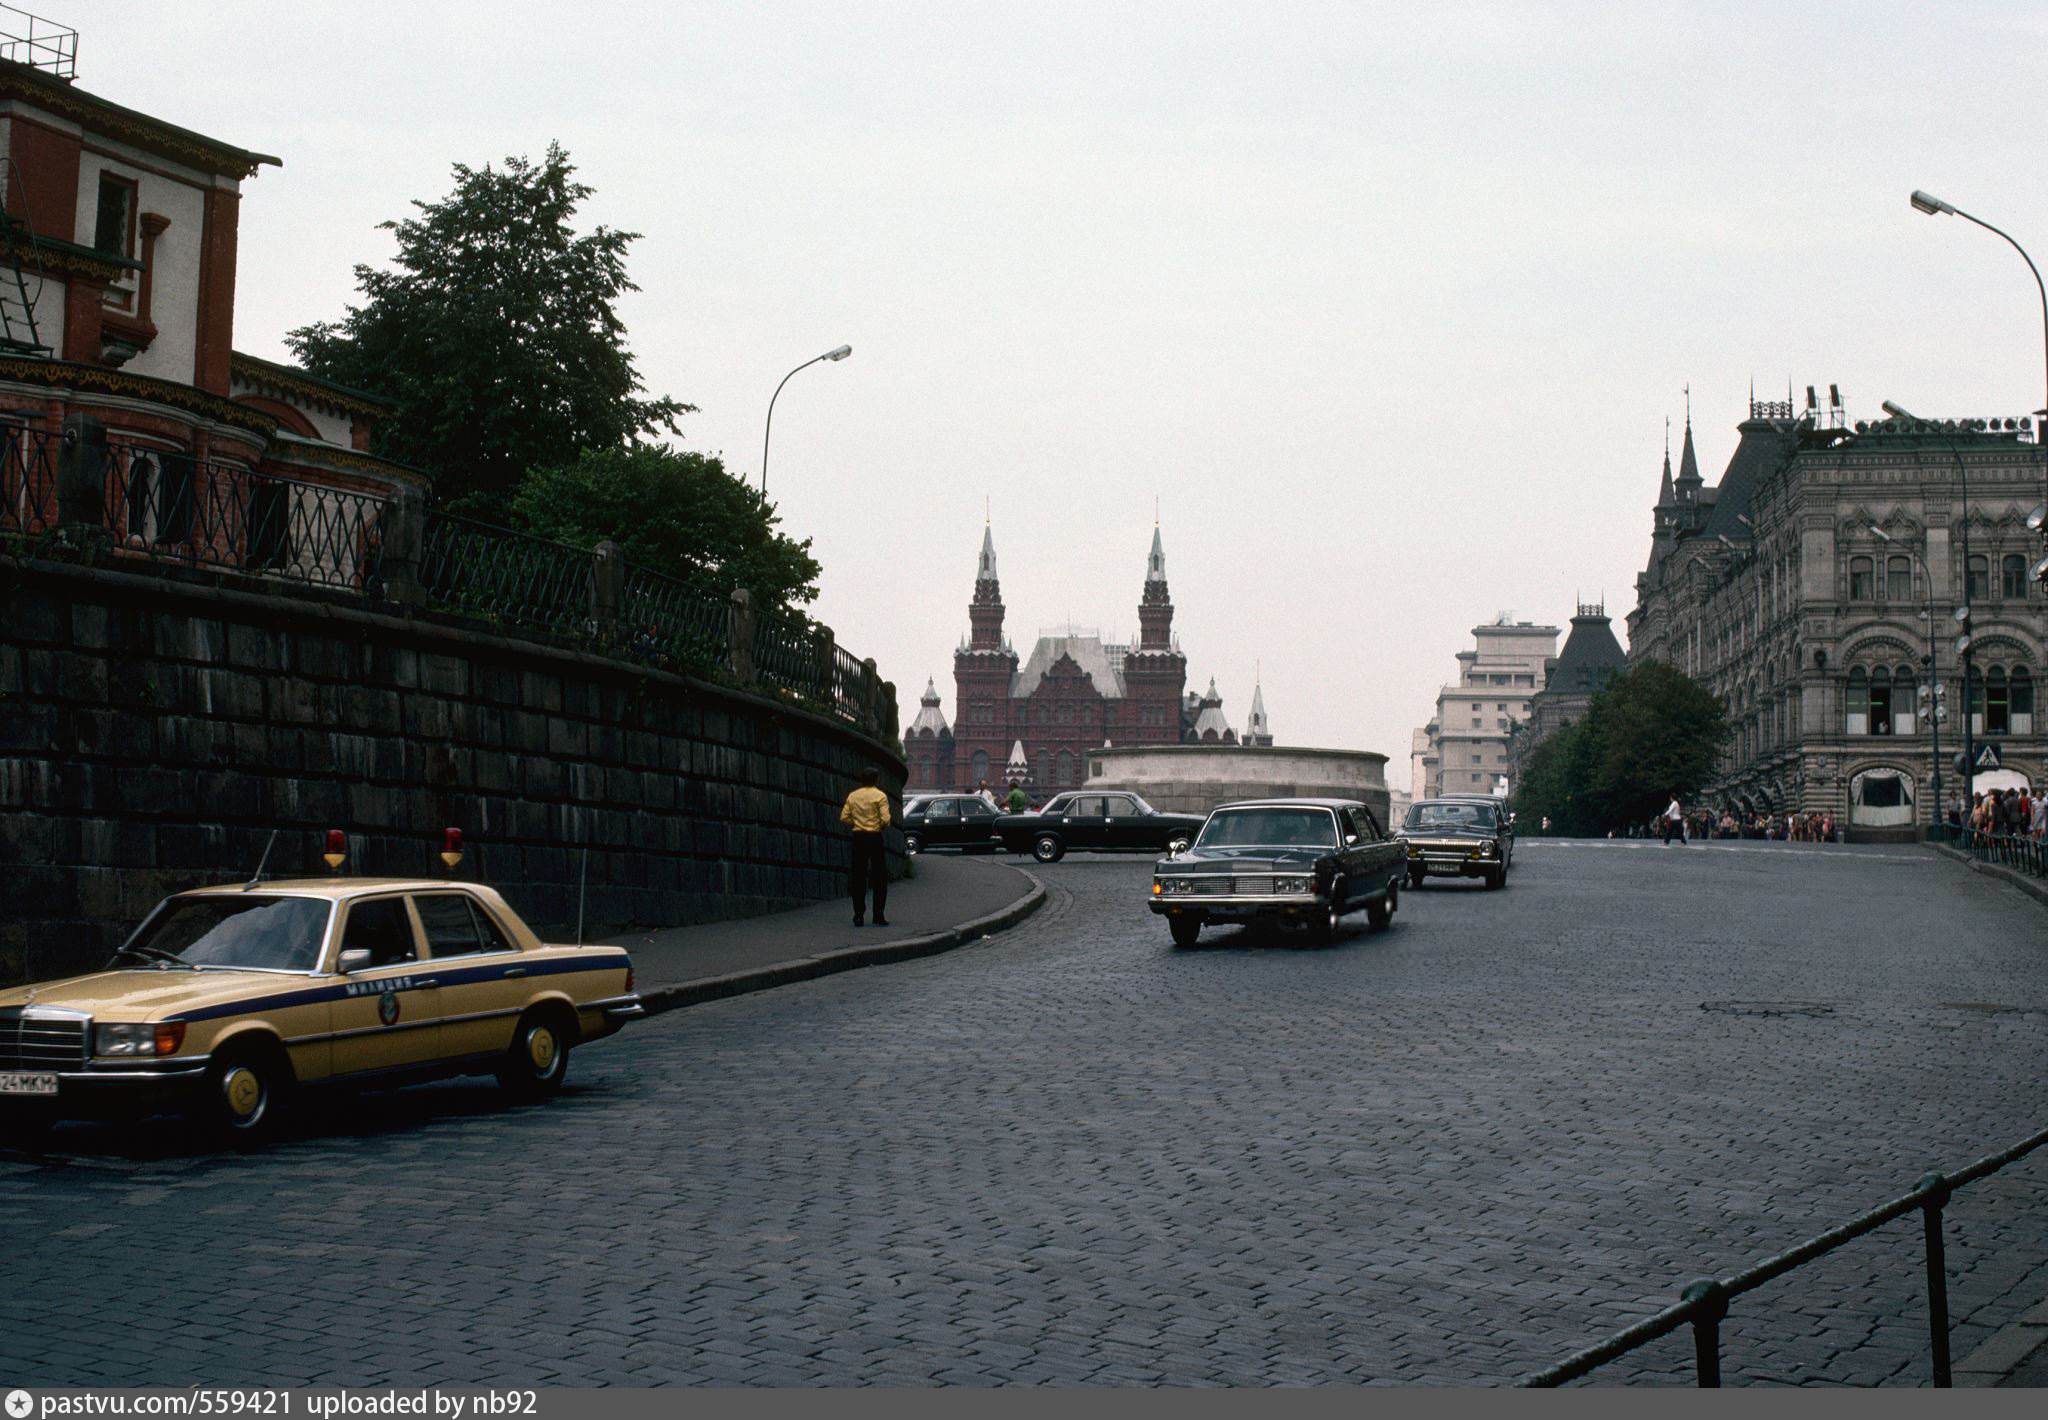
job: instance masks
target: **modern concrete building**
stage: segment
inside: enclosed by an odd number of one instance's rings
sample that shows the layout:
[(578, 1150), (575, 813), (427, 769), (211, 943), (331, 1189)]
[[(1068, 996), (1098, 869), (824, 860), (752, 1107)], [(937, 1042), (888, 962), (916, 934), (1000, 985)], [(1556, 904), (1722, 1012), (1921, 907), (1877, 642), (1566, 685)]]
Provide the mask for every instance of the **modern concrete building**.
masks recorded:
[[(1680, 479), (1666, 474), (1654, 515), (1652, 549), (1629, 620), (1630, 663), (1655, 657), (1679, 668), (1722, 698), (1735, 732), (1705, 800), (1740, 813), (1830, 811), (1858, 838), (1908, 836), (1929, 818), (1936, 765), (1932, 737), (1939, 728), (1944, 799), (1962, 789), (1951, 756), (1962, 747), (1964, 690), (1955, 614), (1970, 603), (1969, 719), (1974, 745), (1999, 767), (1976, 777), (1976, 788), (2041, 784), (2046, 748), (2035, 709), (2044, 648), (2043, 591), (2029, 573), (2042, 548), (2024, 520), (2044, 499), (2043, 445), (2027, 419), (1888, 420), (1850, 425), (1837, 397), (1823, 411), (1809, 389), (1807, 409), (1754, 399), (1720, 483), (1707, 488), (1697, 474), (1689, 419)], [(1931, 680), (1949, 714), (1937, 727), (1928, 714), (1930, 641), (1935, 663)]]
[(1159, 810), (1204, 814), (1220, 803), (1250, 798), (1306, 796), (1345, 798), (1366, 803), (1385, 826), (1389, 809), (1389, 794), (1385, 779), (1386, 755), (1363, 751), (1234, 745), (1189, 744), (1173, 746), (1115, 747), (1093, 750), (1088, 755), (1088, 784), (1134, 790)]
[(1546, 668), (1556, 652), (1558, 627), (1515, 621), (1505, 612), (1492, 623), (1473, 628), (1474, 648), (1458, 652), (1459, 679), (1441, 689), (1434, 718), (1420, 733), (1427, 741), (1420, 759), (1424, 774), (1421, 797), (1453, 792), (1506, 792), (1510, 775), (1509, 744), (1514, 727), (1530, 715), (1532, 698), (1544, 687)]

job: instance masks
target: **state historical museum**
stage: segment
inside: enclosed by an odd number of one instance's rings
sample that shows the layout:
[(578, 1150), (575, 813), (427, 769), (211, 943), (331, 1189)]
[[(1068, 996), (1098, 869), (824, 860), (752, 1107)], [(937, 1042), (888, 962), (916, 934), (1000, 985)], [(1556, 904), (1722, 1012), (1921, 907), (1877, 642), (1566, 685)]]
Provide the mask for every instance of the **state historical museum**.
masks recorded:
[[(970, 633), (955, 654), (956, 724), (947, 726), (935, 687), (928, 685), (918, 714), (903, 737), (910, 770), (906, 790), (1001, 788), (1014, 778), (1039, 794), (1080, 784), (1088, 751), (1104, 746), (1173, 745), (1189, 739), (1235, 744), (1241, 741), (1223, 719), (1215, 691), (1195, 702), (1185, 695), (1186, 659), (1175, 642), (1162, 543), (1156, 527), (1139, 605), (1140, 632), (1136, 646), (1105, 643), (1097, 633), (1042, 634), (1022, 664), (1003, 632), (1004, 615), (991, 530), (985, 531), (969, 613)], [(1255, 700), (1246, 744), (1264, 729), (1262, 701)]]

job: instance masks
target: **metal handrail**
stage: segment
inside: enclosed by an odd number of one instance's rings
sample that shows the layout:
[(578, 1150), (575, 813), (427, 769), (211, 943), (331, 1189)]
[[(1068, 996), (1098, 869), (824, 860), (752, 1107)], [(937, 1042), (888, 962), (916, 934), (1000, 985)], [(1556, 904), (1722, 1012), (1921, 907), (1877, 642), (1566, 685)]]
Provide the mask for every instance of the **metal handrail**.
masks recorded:
[(2048, 877), (2048, 843), (2024, 834), (2002, 834), (1944, 824), (1934, 824), (1927, 829), (1928, 840), (1971, 855), (1979, 860), (2040, 877)]
[(1680, 1301), (1584, 1350), (1515, 1383), (1520, 1387), (1555, 1387), (1578, 1378), (1689, 1323), (1694, 1326), (1697, 1385), (1711, 1388), (1721, 1385), (1719, 1329), (1731, 1301), (1918, 1208), (1922, 1213), (1929, 1302), (1930, 1346), (1934, 1386), (1952, 1386), (1942, 1213), (1955, 1190), (2010, 1165), (2048, 1142), (2047, 1129), (1997, 1153), (1985, 1156), (1951, 1174), (1931, 1172), (1921, 1178), (1910, 1192), (1732, 1276), (1695, 1280), (1682, 1291)]

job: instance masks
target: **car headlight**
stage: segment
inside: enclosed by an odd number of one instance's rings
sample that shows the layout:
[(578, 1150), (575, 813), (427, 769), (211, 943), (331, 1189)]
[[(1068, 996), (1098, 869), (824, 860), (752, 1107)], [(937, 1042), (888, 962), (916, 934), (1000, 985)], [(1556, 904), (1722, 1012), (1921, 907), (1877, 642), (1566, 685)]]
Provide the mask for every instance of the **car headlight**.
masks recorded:
[(1313, 877), (1294, 876), (1292, 877), (1278, 877), (1275, 881), (1275, 890), (1280, 893), (1306, 893), (1313, 890)]
[(98, 1023), (94, 1029), (94, 1055), (104, 1057), (164, 1056), (175, 1053), (184, 1039), (185, 1027), (183, 1022), (159, 1023)]

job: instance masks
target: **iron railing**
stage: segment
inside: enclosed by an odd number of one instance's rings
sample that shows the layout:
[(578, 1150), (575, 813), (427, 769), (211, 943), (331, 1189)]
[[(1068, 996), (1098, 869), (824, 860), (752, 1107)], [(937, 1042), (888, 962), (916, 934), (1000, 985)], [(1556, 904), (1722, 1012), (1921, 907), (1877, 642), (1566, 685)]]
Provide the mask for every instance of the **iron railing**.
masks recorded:
[(1928, 840), (1969, 854), (1979, 860), (2038, 877), (2048, 877), (2048, 854), (2044, 854), (2044, 841), (2024, 834), (1997, 834), (1945, 824), (1934, 824), (1927, 831)]
[(1687, 1286), (1676, 1303), (1602, 1341), (1516, 1383), (1523, 1387), (1554, 1387), (1582, 1377), (1605, 1364), (1690, 1324), (1694, 1329), (1696, 1380), (1701, 1388), (1721, 1385), (1720, 1325), (1732, 1300), (1918, 1209), (1922, 1213), (1932, 1378), (1935, 1387), (1952, 1386), (1945, 1256), (1941, 1214), (1954, 1191), (2003, 1168), (2048, 1143), (2047, 1129), (1997, 1153), (1985, 1156), (1951, 1174), (1928, 1172), (1908, 1193), (1730, 1277), (1700, 1279)]
[(729, 598), (712, 598), (668, 576), (630, 562), (623, 566), (619, 602), (619, 622), (627, 634), (627, 653), (636, 660), (681, 673), (701, 675), (727, 666), (733, 636), (734, 608)]
[(76, 54), (78, 35), (76, 31), (11, 5), (0, 4), (0, 58), (43, 70), (61, 79), (74, 80), (76, 76)]
[(430, 605), (517, 629), (592, 638), (597, 631), (592, 594), (593, 560), (591, 552), (563, 543), (513, 532), (453, 514), (434, 512), (426, 516), (417, 571), (418, 582)]
[(197, 458), (187, 452), (109, 439), (75, 448), (68, 477), (61, 454), (64, 435), (0, 422), (0, 534), (64, 537), (70, 546), (117, 564), (125, 559), (173, 562), (379, 595), (384, 498), (282, 478), (223, 461)]

